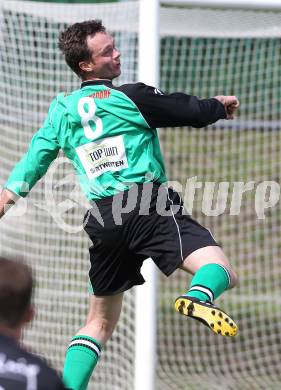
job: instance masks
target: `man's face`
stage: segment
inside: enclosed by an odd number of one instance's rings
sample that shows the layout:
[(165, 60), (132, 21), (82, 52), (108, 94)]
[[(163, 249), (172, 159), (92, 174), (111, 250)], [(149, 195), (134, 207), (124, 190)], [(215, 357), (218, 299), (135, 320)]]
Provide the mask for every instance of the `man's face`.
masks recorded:
[(97, 33), (92, 37), (88, 36), (87, 40), (88, 48), (92, 54), (90, 63), (82, 62), (80, 64), (81, 68), (86, 71), (88, 76), (86, 76), (87, 79), (96, 78), (105, 79), (109, 79), (111, 80), (117, 77), (121, 74), (120, 61), (120, 52), (116, 49), (115, 45), (114, 40), (111, 36), (106, 33)]

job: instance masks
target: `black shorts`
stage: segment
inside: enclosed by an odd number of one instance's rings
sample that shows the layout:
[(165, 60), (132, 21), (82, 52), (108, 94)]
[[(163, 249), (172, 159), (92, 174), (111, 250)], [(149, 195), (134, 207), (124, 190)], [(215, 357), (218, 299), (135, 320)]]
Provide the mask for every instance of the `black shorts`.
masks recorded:
[(142, 185), (134, 185), (131, 189), (95, 202), (92, 209), (88, 210), (84, 219), (85, 230), (88, 234), (93, 244), (89, 249), (91, 266), (89, 273), (90, 281), (95, 295), (100, 296), (112, 295), (129, 289), (133, 286), (143, 284), (145, 280), (140, 271), (143, 261), (150, 257), (161, 271), (168, 276), (179, 267), (185, 258), (194, 251), (200, 248), (211, 245), (218, 245), (208, 230), (191, 218), (185, 211), (180, 195), (172, 189), (157, 183), (147, 183)]

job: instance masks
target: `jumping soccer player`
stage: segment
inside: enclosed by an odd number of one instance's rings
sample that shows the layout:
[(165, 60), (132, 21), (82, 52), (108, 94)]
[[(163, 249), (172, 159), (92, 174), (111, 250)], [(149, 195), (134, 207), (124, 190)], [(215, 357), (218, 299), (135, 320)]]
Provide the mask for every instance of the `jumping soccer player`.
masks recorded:
[(94, 206), (85, 216), (85, 229), (94, 244), (90, 249), (91, 268), (89, 274), (92, 290), (87, 321), (72, 340), (67, 351), (64, 370), (64, 379), (67, 387), (76, 390), (85, 389), (104, 345), (111, 336), (119, 319), (124, 291), (145, 282), (139, 270), (144, 260), (150, 256), (162, 272), (168, 276), (179, 268), (194, 275), (187, 291), (176, 300), (176, 310), (185, 315), (201, 321), (216, 333), (227, 336), (234, 336), (237, 332), (237, 326), (231, 318), (212, 303), (222, 293), (236, 284), (237, 278), (221, 248), (207, 230), (188, 216), (178, 193), (166, 186), (167, 181), (156, 128), (183, 126), (204, 127), (221, 119), (232, 119), (239, 103), (235, 96), (218, 96), (208, 99), (202, 99), (182, 93), (168, 94), (142, 83), (128, 84), (117, 87), (112, 84), (112, 80), (120, 75), (120, 54), (115, 46), (114, 39), (108, 34), (100, 21), (92, 20), (72, 25), (59, 35), (59, 46), (69, 67), (82, 79), (81, 88), (70, 93), (60, 93), (51, 103), (48, 115), (42, 127), (34, 136), (27, 152), (11, 173), (1, 197), (0, 213), (4, 214), (4, 206), (15, 201), (15, 195), (26, 196), (26, 184), (30, 190), (44, 174), (61, 149), (71, 161), (80, 179), (82, 190)]

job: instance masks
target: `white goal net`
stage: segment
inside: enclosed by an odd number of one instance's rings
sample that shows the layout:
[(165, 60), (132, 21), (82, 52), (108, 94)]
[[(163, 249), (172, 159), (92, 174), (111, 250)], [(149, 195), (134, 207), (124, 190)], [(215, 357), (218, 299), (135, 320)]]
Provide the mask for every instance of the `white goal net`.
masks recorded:
[[(160, 137), (170, 180), (178, 182), (188, 203), (187, 207), (199, 222), (210, 228), (230, 259), (239, 276), (239, 286), (222, 297), (219, 304), (237, 320), (241, 332), (234, 339), (217, 337), (201, 325), (178, 315), (173, 308), (174, 299), (186, 290), (189, 282), (187, 275), (179, 270), (168, 279), (159, 274), (158, 291), (157, 356), (156, 390), (232, 390), (279, 389), (281, 381), (280, 367), (281, 345), (279, 326), (281, 319), (280, 279), (281, 238), (280, 188), (281, 138), (280, 130), (281, 110), (281, 11), (202, 9), (164, 5), (160, 11), (161, 54), (160, 88), (166, 91), (181, 91), (204, 98), (222, 94), (236, 94), (241, 102), (240, 113), (235, 121), (223, 121), (204, 129), (181, 128), (160, 130)], [(114, 36), (121, 51), (123, 72), (116, 84), (137, 81), (138, 25), (138, 2), (82, 5), (56, 4), (0, 0), (0, 135), (0, 185), (4, 183), (11, 169), (24, 152), (32, 135), (44, 120), (51, 98), (60, 91), (68, 91), (79, 87), (79, 82), (66, 66), (57, 48), (57, 35), (67, 24), (92, 18), (100, 18)], [(88, 240), (80, 227), (87, 205), (78, 188), (69, 163), (61, 156), (23, 202), (2, 219), (0, 226), (0, 254), (24, 257), (36, 271), (36, 320), (25, 335), (25, 341), (52, 362), (56, 368), (62, 369), (65, 350), (69, 340), (85, 320), (87, 309)], [(135, 323), (134, 290), (126, 293), (121, 320), (113, 337), (106, 347), (89, 388), (103, 390), (132, 390), (134, 385)], [(188, 189), (196, 186), (194, 199)]]

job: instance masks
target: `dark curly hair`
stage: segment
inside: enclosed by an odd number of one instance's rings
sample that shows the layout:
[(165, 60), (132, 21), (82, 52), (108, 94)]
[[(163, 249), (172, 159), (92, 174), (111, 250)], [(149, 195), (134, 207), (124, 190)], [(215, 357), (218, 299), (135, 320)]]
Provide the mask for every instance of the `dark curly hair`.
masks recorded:
[(60, 32), (59, 37), (58, 46), (62, 53), (64, 54), (66, 63), (79, 77), (83, 79), (83, 75), (84, 73), (79, 66), (79, 62), (84, 61), (90, 60), (92, 54), (89, 50), (87, 44), (87, 36), (93, 36), (99, 32), (105, 33), (106, 29), (105, 28), (100, 20), (91, 20), (77, 23), (70, 26), (64, 31)]

